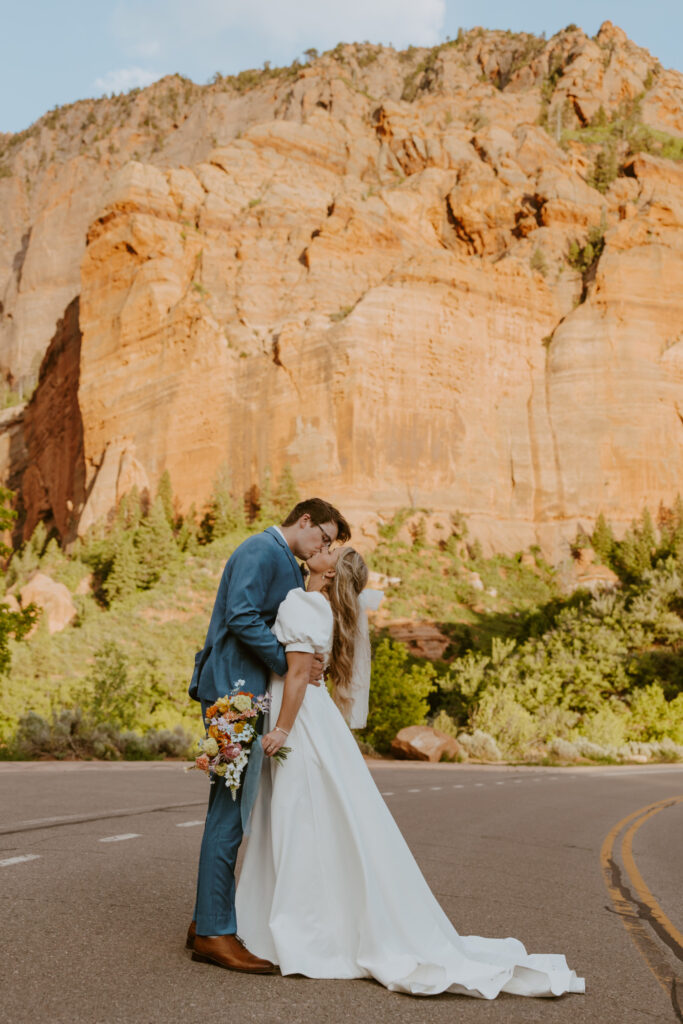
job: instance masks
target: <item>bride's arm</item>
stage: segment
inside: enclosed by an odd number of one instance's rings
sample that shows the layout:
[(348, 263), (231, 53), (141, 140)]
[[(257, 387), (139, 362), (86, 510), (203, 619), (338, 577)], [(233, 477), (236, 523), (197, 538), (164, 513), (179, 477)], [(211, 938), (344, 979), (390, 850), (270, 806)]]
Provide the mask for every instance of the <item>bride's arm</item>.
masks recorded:
[(262, 748), (269, 757), (276, 753), (286, 742), (288, 734), (294, 723), (305, 694), (311, 672), (314, 657), (313, 653), (292, 651), (287, 653), (288, 670), (285, 678), (283, 698), (276, 726), (262, 738)]

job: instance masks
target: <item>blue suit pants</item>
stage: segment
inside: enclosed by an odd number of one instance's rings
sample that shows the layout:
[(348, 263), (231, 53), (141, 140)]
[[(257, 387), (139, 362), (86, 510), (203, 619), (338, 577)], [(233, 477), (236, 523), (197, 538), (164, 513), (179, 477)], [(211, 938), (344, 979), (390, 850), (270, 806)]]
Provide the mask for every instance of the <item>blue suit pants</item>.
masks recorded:
[[(199, 935), (236, 934), (235, 895), (235, 868), (238, 850), (243, 836), (241, 816), (241, 787), (234, 801), (230, 790), (221, 778), (217, 778), (210, 788), (208, 807), (200, 852), (195, 909), (196, 930)], [(202, 702), (202, 712), (209, 706), (209, 702)]]

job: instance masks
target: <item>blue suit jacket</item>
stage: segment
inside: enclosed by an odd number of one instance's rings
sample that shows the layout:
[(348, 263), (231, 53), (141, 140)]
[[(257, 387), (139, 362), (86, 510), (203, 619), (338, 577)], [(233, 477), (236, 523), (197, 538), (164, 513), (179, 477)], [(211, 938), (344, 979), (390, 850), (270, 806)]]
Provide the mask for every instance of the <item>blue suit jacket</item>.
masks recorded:
[[(296, 560), (279, 532), (272, 527), (250, 537), (233, 552), (224, 569), (218, 590), (204, 646), (195, 656), (195, 664), (189, 691), (190, 696), (206, 705), (231, 692), (242, 679), (245, 689), (257, 695), (266, 691), (270, 670), (283, 677), (288, 670), (284, 648), (271, 631), (279, 606), (291, 590), (303, 586), (303, 575)], [(245, 826), (258, 789), (263, 753), (258, 738), (253, 745), (242, 786), (241, 801), (242, 821)]]

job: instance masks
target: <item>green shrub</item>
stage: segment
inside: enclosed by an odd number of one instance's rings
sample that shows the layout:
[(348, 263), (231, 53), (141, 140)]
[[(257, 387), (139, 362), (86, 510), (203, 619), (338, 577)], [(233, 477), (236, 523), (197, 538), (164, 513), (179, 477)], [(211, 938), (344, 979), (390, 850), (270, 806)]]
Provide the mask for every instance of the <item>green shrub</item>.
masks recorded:
[(96, 723), (84, 716), (79, 708), (68, 708), (52, 714), (50, 721), (34, 712), (29, 712), (21, 717), (11, 750), (11, 755), (23, 758), (54, 757), (58, 759), (71, 758), (94, 758), (108, 760), (152, 760), (166, 757), (189, 758), (195, 742), (194, 737), (180, 726), (172, 730), (148, 730), (143, 734), (129, 730), (119, 730), (110, 723)]
[(374, 653), (369, 702), (367, 727), (359, 732), (359, 736), (380, 752), (389, 751), (392, 740), (403, 727), (424, 723), (428, 710), (428, 698), (435, 688), (433, 681), (436, 674), (434, 667), (429, 663), (408, 667), (409, 656), (406, 646), (384, 637), (379, 643)]
[(596, 156), (591, 173), (587, 179), (589, 184), (603, 194), (607, 192), (608, 188), (618, 175), (619, 167), (616, 148), (614, 141), (610, 140), (605, 143)]
[(95, 653), (94, 666), (86, 680), (85, 684), (76, 695), (76, 703), (84, 709), (90, 722), (96, 725), (107, 724), (119, 729), (131, 729), (136, 723), (138, 715), (138, 690), (129, 677), (129, 660), (115, 641), (106, 641)]
[(459, 742), (464, 749), (468, 756), (477, 760), (494, 762), (502, 760), (502, 754), (494, 738), (481, 730), (476, 729), (471, 735), (466, 733), (460, 733), (457, 738)]
[(532, 270), (541, 273), (542, 276), (546, 276), (548, 272), (548, 267), (546, 259), (542, 250), (538, 247), (536, 247), (530, 259), (530, 266)]
[(679, 744), (683, 744), (683, 693), (679, 693), (673, 700), (667, 701), (662, 687), (657, 683), (653, 683), (635, 692), (631, 702), (631, 714), (630, 739), (643, 741), (660, 740), (668, 738)]
[(473, 728), (494, 736), (498, 746), (507, 757), (521, 757), (536, 735), (537, 729), (534, 717), (527, 709), (517, 703), (512, 694), (507, 689), (491, 688), (485, 692), (471, 717), (471, 724)]

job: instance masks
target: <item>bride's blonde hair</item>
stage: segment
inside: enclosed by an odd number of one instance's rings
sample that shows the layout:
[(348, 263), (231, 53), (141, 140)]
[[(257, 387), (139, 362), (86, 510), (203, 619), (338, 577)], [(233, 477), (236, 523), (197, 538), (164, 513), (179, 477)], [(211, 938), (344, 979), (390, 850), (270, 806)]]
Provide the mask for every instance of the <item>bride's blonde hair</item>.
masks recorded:
[(368, 583), (368, 568), (360, 554), (352, 548), (345, 548), (340, 554), (337, 561), (335, 575), (328, 586), (327, 591), (334, 617), (334, 630), (329, 673), (333, 686), (333, 698), (343, 714), (347, 719), (351, 708), (351, 687), (358, 618), (360, 612), (359, 595)]

